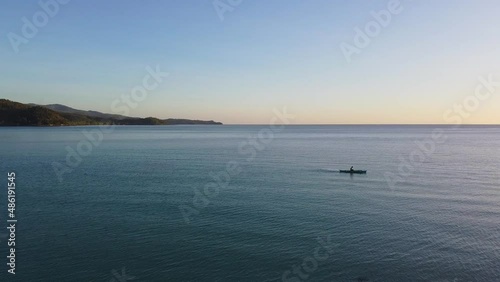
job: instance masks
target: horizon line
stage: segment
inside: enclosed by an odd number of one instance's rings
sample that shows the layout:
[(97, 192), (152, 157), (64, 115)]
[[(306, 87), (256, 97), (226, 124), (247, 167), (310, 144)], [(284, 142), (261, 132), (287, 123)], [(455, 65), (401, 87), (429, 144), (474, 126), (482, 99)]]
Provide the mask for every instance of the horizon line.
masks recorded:
[[(296, 124), (275, 124), (278, 125), (290, 126), (297, 125), (322, 125), (329, 126), (327, 125), (346, 126), (364, 126), (368, 125), (375, 126), (400, 126), (404, 125), (425, 126), (437, 125), (442, 126), (470, 126), (468, 125), (475, 126), (500, 126), (500, 123), (494, 124), (496, 123), (480, 123), (460, 124), (456, 124), (434, 123), (300, 123)], [(223, 125), (270, 125), (263, 123), (223, 123)]]

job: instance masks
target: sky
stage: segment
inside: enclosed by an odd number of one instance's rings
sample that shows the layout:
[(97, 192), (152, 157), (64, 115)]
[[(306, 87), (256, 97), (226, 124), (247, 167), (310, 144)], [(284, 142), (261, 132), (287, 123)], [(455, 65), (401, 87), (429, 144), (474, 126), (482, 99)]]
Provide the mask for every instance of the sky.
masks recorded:
[[(274, 110), (286, 108), (297, 124), (440, 124), (453, 122), (451, 117), (460, 113), (462, 122), (468, 124), (500, 124), (500, 82), (500, 56), (500, 2), (493, 0), (470, 1), (324, 0), (196, 0), (146, 1), (100, 0), (48, 0), (34, 1), (0, 0), (3, 6), (0, 12), (0, 97), (25, 103), (48, 104), (58, 103), (84, 110), (118, 113), (115, 102), (126, 105), (129, 116), (215, 120), (230, 124), (267, 124), (274, 115)], [(168, 76), (131, 105), (122, 101), (142, 86), (149, 68), (168, 72)], [(489, 78), (493, 82), (487, 98), (474, 96), (482, 80)], [(459, 113), (457, 107), (465, 101), (470, 105)], [(39, 3), (48, 3), (49, 15)], [(27, 32), (31, 23), (38, 31)]]

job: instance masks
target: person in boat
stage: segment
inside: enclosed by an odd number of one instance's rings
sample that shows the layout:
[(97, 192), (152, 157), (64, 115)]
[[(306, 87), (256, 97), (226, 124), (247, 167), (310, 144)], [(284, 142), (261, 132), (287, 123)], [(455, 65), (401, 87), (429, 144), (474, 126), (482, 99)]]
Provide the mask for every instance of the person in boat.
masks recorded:
[(351, 166), (350, 171), (351, 172), (353, 172), (354, 171), (353, 166)]

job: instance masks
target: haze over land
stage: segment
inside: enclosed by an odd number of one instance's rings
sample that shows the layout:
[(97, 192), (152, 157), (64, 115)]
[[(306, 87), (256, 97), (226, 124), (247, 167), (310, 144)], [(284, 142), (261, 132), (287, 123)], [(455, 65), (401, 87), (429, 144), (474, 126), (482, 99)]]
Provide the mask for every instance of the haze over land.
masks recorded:
[[(363, 123), (449, 123), (442, 115), (474, 93), (479, 77), (500, 72), (500, 43), (498, 17), (499, 1), (440, 1), (400, 1), (400, 13), (392, 15), (389, 23), (348, 61), (339, 47), (343, 43), (354, 44), (357, 28), (362, 30), (374, 19), (372, 12), (386, 11), (389, 1), (305, 1), (301, 0), (243, 1), (220, 19), (211, 1), (163, 1), (152, 5), (137, 1), (73, 1), (61, 6), (58, 13), (27, 43), (20, 45), (16, 54), (7, 38), (0, 43), (0, 83), (4, 98), (25, 103), (70, 105), (76, 108), (112, 113), (111, 103), (142, 83), (148, 65), (171, 74), (130, 112), (129, 116), (165, 118), (175, 116), (193, 119), (216, 120), (226, 123), (268, 123), (274, 109), (286, 106), (296, 117), (294, 123), (310, 124)], [(5, 1), (0, 12), (0, 32), (21, 34), (23, 16), (29, 19), (40, 9), (36, 1)], [(500, 119), (500, 94), (495, 93), (462, 123), (498, 123)]]

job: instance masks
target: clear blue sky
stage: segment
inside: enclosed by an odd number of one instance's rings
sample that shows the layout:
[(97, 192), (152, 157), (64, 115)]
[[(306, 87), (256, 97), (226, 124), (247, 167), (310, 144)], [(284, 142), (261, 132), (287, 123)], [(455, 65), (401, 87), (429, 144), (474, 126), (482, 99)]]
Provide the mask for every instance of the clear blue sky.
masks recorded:
[[(11, 31), (21, 36), (22, 16), (30, 19), (41, 9), (37, 1), (2, 0), (0, 15), (0, 73), (1, 97), (22, 102), (43, 104), (60, 103), (76, 108), (111, 112), (110, 104), (139, 84), (146, 73), (145, 67), (159, 65), (162, 70), (170, 73), (169, 77), (129, 114), (133, 116), (145, 116), (212, 119), (228, 123), (267, 123), (272, 116), (272, 109), (286, 107), (297, 116), (295, 123), (444, 123), (442, 113), (473, 93), (480, 76), (500, 72), (500, 2), (492, 0), (472, 1), (400, 1), (403, 8), (379, 34), (348, 63), (339, 47), (342, 42), (352, 44), (356, 26), (362, 28), (373, 19), (370, 12), (385, 9), (390, 1), (276, 0), (244, 0), (220, 20), (211, 0), (139, 1), (73, 0), (61, 6), (59, 12), (26, 44), (19, 45), (19, 53), (14, 52), (8, 37)], [(467, 119), (466, 123), (500, 123), (500, 94), (500, 90)]]

